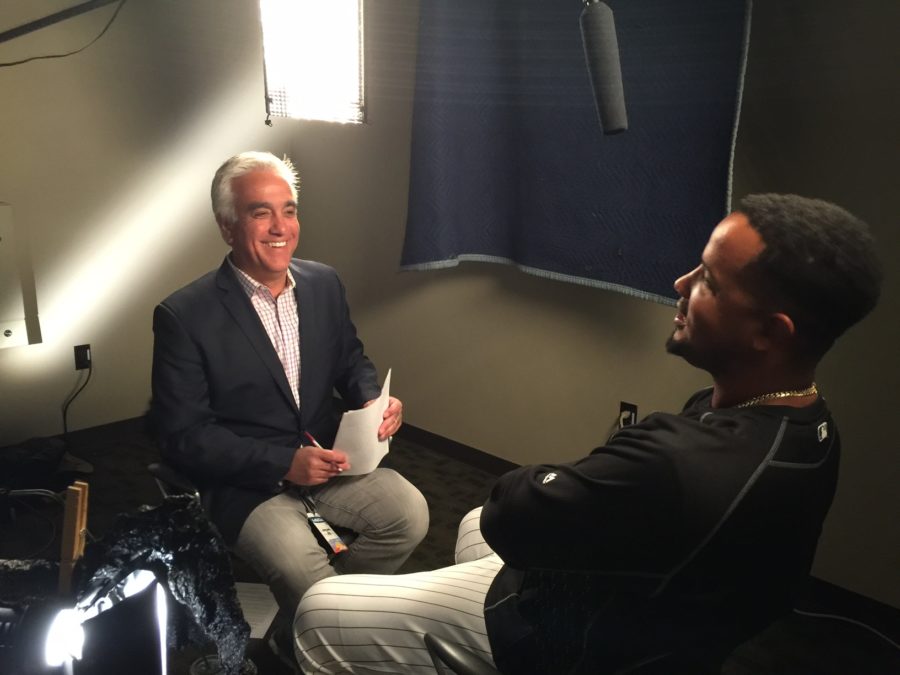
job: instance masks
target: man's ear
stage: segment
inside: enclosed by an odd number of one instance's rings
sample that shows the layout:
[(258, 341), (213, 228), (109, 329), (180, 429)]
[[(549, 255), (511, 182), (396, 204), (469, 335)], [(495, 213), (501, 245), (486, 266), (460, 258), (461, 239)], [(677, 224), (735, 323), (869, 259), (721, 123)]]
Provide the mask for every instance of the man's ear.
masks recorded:
[(774, 346), (780, 346), (787, 348), (794, 339), (796, 335), (796, 328), (792, 318), (788, 315), (781, 312), (770, 314), (764, 318), (762, 328), (755, 342), (755, 347), (763, 349), (769, 349)]
[(232, 231), (232, 225), (228, 223), (222, 219), (217, 218), (217, 223), (222, 237), (225, 243), (231, 246), (233, 243), (234, 237)]

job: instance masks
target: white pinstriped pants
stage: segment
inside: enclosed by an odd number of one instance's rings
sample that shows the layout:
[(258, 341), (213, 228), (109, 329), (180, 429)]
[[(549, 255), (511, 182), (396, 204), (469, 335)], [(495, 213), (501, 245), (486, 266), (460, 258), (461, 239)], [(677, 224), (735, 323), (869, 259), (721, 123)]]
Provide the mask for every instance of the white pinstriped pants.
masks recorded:
[(460, 524), (455, 553), (455, 565), (432, 571), (398, 575), (353, 574), (330, 577), (317, 582), (303, 596), (294, 618), (295, 655), (304, 673), (405, 674), (427, 674), (435, 672), (424, 642), (424, 633), (432, 633), (449, 641), (465, 646), (487, 661), (492, 662), (483, 614), (484, 600), (489, 587), (503, 563), (484, 541), (479, 530), (480, 507), (465, 515)]

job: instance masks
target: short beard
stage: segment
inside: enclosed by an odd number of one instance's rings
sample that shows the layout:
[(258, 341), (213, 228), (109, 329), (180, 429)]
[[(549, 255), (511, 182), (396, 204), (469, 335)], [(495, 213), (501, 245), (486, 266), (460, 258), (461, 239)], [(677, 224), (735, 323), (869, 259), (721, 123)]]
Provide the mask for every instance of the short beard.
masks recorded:
[(665, 343), (665, 348), (667, 353), (679, 356), (684, 356), (686, 345), (683, 341), (679, 341), (675, 339), (675, 332), (673, 332), (667, 339)]
[(667, 353), (681, 358), (689, 364), (693, 366), (702, 368), (695, 359), (696, 354), (691, 344), (687, 341), (675, 339), (675, 332), (666, 340), (665, 347)]

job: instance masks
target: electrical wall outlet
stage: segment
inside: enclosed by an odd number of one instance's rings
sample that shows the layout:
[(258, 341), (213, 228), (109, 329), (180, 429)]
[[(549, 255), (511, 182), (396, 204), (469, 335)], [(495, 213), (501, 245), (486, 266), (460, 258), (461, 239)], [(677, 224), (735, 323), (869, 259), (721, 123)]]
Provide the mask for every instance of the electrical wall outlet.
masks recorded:
[(638, 408), (636, 404), (629, 403), (624, 401), (620, 401), (620, 408), (618, 422), (619, 429), (637, 423), (637, 418)]
[(92, 358), (91, 353), (91, 349), (89, 344), (82, 345), (78, 345), (74, 347), (75, 370), (80, 370), (87, 369), (91, 367)]

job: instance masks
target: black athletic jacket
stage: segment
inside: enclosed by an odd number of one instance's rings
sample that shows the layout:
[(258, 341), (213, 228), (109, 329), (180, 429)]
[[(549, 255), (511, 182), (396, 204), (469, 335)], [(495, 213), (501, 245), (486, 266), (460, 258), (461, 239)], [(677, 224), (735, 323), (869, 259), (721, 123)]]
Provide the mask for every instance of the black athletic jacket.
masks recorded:
[(525, 466), (501, 476), (483, 510), (480, 524), (486, 540), (506, 563), (489, 590), (485, 605), (486, 623), (495, 661), (503, 673), (612, 673), (655, 658), (668, 665), (661, 672), (700, 672), (721, 662), (733, 648), (791, 609), (793, 591), (808, 576), (823, 521), (835, 491), (840, 447), (839, 437), (823, 398), (802, 409), (781, 406), (711, 409), (711, 389), (695, 393), (680, 415), (656, 413), (614, 434), (604, 446), (572, 464)]

